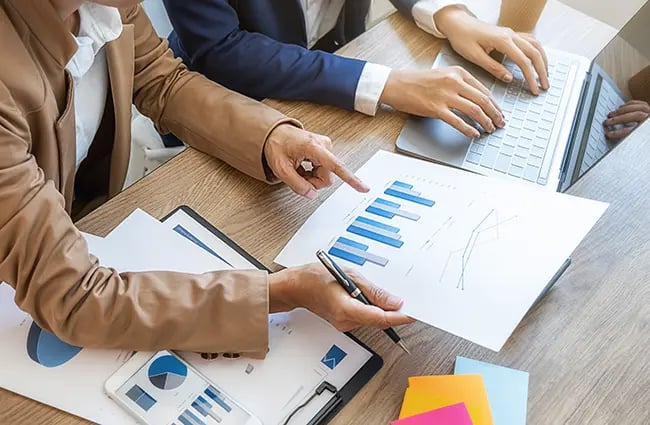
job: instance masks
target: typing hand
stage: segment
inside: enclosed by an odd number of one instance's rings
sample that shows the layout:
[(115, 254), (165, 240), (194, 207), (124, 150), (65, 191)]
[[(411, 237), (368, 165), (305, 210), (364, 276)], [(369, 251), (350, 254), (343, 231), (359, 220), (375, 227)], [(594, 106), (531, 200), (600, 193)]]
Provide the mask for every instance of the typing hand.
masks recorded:
[(334, 280), (329, 272), (320, 263), (285, 270), (269, 275), (269, 286), (270, 312), (288, 311), (300, 307), (306, 308), (329, 322), (340, 331), (348, 331), (359, 327), (368, 326), (384, 329), (389, 327), (408, 324), (414, 322), (414, 320), (397, 311), (403, 304), (402, 300), (373, 285), (353, 270), (344, 270), (348, 275), (365, 294), (374, 306), (368, 306), (353, 298)]
[(549, 86), (548, 75), (548, 62), (543, 47), (532, 35), (524, 33), (517, 33), (509, 28), (492, 25), (481, 21), (469, 13), (466, 9), (457, 7), (446, 7), (434, 15), (436, 23), (440, 31), (448, 38), (451, 45), (455, 51), (466, 59), (480, 66), (497, 78), (507, 83), (512, 82), (513, 76), (504, 66), (489, 55), (493, 50), (504, 54), (520, 68), (532, 93), (538, 95), (540, 91), (538, 79), (542, 89), (547, 90)]
[(389, 77), (381, 97), (381, 102), (389, 105), (401, 111), (415, 115), (441, 119), (469, 137), (475, 138), (480, 136), (478, 131), (456, 115), (453, 110), (460, 111), (482, 126), (484, 130), (491, 133), (497, 128), (502, 128), (505, 124), (503, 114), (487, 88), (462, 67), (451, 67), (445, 69), (392, 71)]
[[(650, 117), (650, 106), (647, 102), (634, 100), (628, 102), (620, 107), (615, 111), (609, 113), (608, 118), (603, 124), (606, 128), (605, 134), (608, 139), (614, 141), (620, 141), (626, 137), (639, 125)], [(622, 125), (622, 128), (612, 128), (618, 125)]]
[[(369, 188), (350, 172), (336, 156), (331, 152), (332, 142), (328, 137), (309, 132), (288, 124), (282, 124), (272, 131), (268, 138), (264, 147), (264, 155), (268, 165), (275, 176), (285, 183), (296, 193), (311, 199), (316, 199), (318, 190), (332, 185), (336, 175), (356, 190), (360, 192), (368, 192)], [(302, 166), (306, 162), (311, 163), (311, 168)]]

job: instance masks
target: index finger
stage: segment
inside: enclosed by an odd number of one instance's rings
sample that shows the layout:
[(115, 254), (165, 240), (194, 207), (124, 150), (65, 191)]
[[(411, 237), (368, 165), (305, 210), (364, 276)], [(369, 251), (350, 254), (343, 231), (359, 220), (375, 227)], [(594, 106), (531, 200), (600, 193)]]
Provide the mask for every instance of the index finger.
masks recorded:
[(543, 89), (547, 90), (549, 87), (547, 68), (544, 58), (540, 51), (528, 40), (524, 37), (515, 40), (515, 43), (528, 58), (532, 62), (536, 72), (539, 77), (539, 80)]
[(537, 81), (535, 77), (531, 60), (530, 60), (514, 42), (509, 40), (503, 46), (502, 53), (506, 54), (521, 70), (529, 86), (530, 91), (535, 95), (539, 95), (539, 89)]
[(338, 176), (341, 180), (349, 185), (357, 191), (363, 193), (367, 193), (370, 189), (364, 183), (351, 172), (345, 166), (332, 152), (319, 146), (314, 146), (312, 153), (313, 157), (311, 159), (315, 166), (322, 166), (329, 170)]

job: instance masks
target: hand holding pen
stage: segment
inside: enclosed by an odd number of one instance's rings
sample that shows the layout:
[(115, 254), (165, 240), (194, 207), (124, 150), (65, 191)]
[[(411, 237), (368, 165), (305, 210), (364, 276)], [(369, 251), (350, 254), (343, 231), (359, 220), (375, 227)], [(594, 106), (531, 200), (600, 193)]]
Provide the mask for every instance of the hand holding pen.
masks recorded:
[(367, 305), (353, 298), (337, 284), (331, 273), (319, 263), (292, 268), (288, 268), (268, 275), (269, 287), (269, 311), (273, 313), (290, 311), (301, 307), (306, 309), (326, 320), (340, 331), (348, 331), (362, 327), (374, 327), (382, 329), (412, 323), (412, 319), (398, 311), (402, 305), (402, 300), (375, 286), (362, 276), (352, 270), (344, 269), (364, 293), (367, 298), (373, 305)]
[[(335, 278), (336, 282), (349, 294), (351, 298), (369, 307), (373, 307), (377, 308), (368, 298), (357, 284), (363, 287), (362, 279), (353, 279), (349, 276), (350, 272), (346, 273), (328, 254), (321, 250), (316, 253), (318, 258), (331, 275)], [(386, 326), (382, 327), (387, 336), (395, 343), (401, 347), (407, 354), (410, 354), (409, 350), (396, 332), (387, 321)], [(376, 287), (372, 287), (371, 292), (376, 300), (383, 298), (377, 295), (377, 291), (384, 291)], [(402, 303), (400, 300), (398, 309)]]

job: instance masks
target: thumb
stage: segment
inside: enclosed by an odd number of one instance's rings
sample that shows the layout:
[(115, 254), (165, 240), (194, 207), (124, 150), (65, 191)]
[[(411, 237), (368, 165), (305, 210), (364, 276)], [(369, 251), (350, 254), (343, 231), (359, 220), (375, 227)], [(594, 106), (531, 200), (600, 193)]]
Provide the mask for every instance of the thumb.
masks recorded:
[(316, 188), (307, 180), (303, 177), (293, 168), (289, 166), (285, 166), (277, 173), (277, 177), (290, 187), (296, 194), (303, 196), (311, 200), (315, 199), (317, 196)]

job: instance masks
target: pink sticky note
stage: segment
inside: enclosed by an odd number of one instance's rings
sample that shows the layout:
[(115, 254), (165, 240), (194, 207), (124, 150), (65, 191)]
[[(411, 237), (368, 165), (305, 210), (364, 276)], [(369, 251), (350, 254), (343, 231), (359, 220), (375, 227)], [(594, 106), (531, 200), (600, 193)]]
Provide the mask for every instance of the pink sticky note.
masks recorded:
[(426, 413), (420, 414), (396, 421), (392, 422), (391, 425), (473, 425), (470, 416), (464, 403), (460, 403), (434, 410)]

